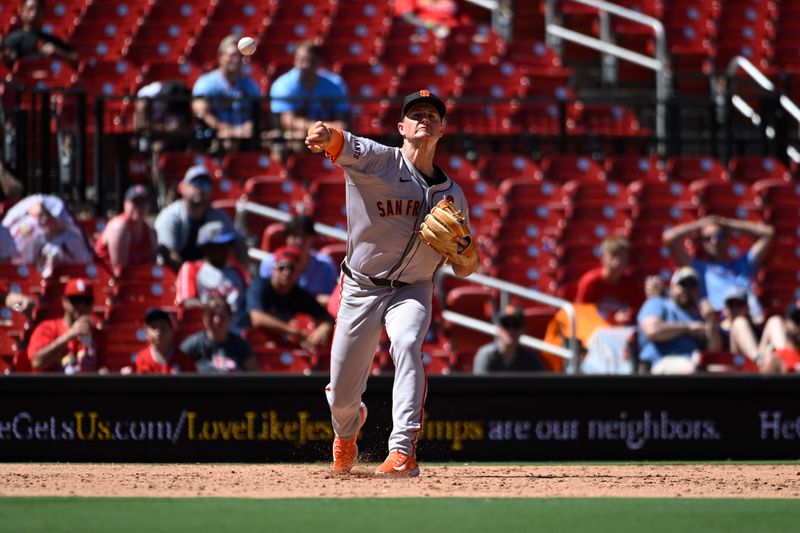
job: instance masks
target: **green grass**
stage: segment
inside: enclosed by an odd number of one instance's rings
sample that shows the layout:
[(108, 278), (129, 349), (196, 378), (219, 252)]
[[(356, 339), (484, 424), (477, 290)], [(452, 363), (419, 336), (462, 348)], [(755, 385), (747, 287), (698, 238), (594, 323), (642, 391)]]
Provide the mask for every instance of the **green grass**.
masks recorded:
[(779, 499), (613, 499), (609, 498), (497, 499), (436, 498), (402, 499), (279, 499), (269, 500), (197, 498), (185, 499), (24, 497), (20, 498), (0, 498), (0, 532), (32, 532), (234, 532), (261, 531), (303, 533), (310, 530), (326, 533), (359, 531), (417, 533), (425, 532), (452, 533), (499, 531), (505, 533), (518, 531), (595, 533), (628, 531), (649, 533), (672, 532), (717, 532), (736, 533), (781, 532), (795, 530), (800, 520), (800, 501)]

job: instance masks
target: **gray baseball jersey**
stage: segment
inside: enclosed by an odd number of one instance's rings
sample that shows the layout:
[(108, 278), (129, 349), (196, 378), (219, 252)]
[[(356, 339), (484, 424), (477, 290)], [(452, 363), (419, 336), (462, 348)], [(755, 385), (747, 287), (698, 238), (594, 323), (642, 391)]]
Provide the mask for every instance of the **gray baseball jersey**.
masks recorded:
[[(442, 172), (445, 181), (429, 187), (423, 176), (401, 150), (344, 132), (344, 146), (334, 161), (345, 170), (348, 226), (347, 254), (343, 267), (342, 296), (331, 352), (331, 382), (326, 391), (331, 409), (334, 432), (341, 437), (351, 437), (357, 433), (359, 424), (358, 410), (384, 324), (390, 341), (390, 353), (396, 368), (393, 392), (393, 428), (389, 443), (389, 451), (397, 450), (414, 456), (417, 433), (421, 428), (426, 385), (421, 350), (431, 319), (432, 278), (443, 257), (417, 239), (418, 228), (431, 207), (444, 197), (451, 196), (457, 208), (468, 217), (468, 207), (462, 189)], [(388, 287), (388, 280), (400, 282)]]

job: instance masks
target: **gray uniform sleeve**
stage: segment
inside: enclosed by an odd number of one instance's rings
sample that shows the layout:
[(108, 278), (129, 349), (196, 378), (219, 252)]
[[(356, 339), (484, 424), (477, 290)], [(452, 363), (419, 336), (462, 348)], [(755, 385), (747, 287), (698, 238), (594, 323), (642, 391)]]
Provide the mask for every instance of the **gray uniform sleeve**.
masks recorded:
[(343, 148), (334, 163), (345, 169), (352, 180), (357, 184), (378, 180), (382, 177), (392, 175), (387, 170), (393, 166), (399, 167), (403, 160), (397, 148), (389, 147), (369, 139), (357, 136), (345, 131)]

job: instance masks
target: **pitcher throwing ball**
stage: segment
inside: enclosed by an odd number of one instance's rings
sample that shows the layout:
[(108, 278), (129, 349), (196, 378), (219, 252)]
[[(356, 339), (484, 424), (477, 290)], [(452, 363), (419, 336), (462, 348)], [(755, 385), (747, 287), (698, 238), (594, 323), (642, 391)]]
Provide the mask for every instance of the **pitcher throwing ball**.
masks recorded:
[(342, 266), (342, 295), (331, 352), (331, 381), (326, 390), (335, 436), (333, 446), (333, 471), (338, 474), (348, 474), (357, 460), (357, 433), (366, 420), (367, 410), (361, 400), (384, 324), (391, 343), (390, 353), (396, 369), (393, 390), (393, 427), (389, 441), (389, 455), (374, 473), (392, 476), (419, 476), (415, 453), (418, 433), (421, 429), (426, 385), (421, 349), (430, 322), (434, 272), (445, 258), (458, 276), (465, 277), (477, 270), (479, 263), (476, 247), (469, 232), (467, 203), (461, 188), (433, 163), (436, 147), (443, 134), (444, 101), (424, 89), (405, 98), (398, 130), (403, 139), (402, 148), (389, 147), (318, 122), (310, 127), (305, 143), (312, 152), (323, 152), (345, 170), (348, 225), (347, 254)]

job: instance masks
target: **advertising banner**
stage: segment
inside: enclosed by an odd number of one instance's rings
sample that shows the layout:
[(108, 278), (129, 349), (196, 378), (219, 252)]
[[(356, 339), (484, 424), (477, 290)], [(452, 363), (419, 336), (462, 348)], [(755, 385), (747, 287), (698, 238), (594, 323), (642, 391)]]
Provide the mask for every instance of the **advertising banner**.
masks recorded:
[[(797, 379), (721, 376), (671, 378), (530, 376), (501, 377), (431, 377), (418, 453), (421, 460), (465, 461), (800, 459), (800, 388)], [(329, 461), (333, 433), (324, 392), (327, 376), (258, 376), (168, 377), (48, 377), (11, 376), (0, 379), (0, 457), (5, 461), (291, 462)], [(383, 460), (391, 427), (391, 376), (371, 377), (364, 398), (370, 413), (358, 444), (365, 459)]]

